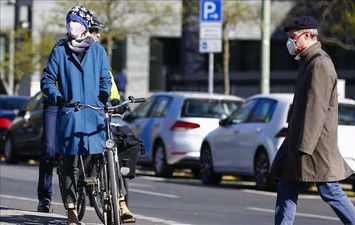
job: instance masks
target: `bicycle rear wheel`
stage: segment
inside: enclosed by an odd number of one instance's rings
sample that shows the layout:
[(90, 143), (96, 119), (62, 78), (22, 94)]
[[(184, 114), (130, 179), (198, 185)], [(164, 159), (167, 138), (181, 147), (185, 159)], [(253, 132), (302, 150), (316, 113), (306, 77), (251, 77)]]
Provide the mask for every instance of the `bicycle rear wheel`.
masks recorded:
[(127, 180), (127, 178), (123, 178), (124, 184), (126, 190), (125, 201), (127, 206), (129, 206), (129, 184)]
[(86, 210), (86, 199), (85, 192), (84, 190), (80, 190), (78, 193), (77, 205), (76, 208), (77, 206), (78, 218), (80, 222), (83, 218), (85, 214)]

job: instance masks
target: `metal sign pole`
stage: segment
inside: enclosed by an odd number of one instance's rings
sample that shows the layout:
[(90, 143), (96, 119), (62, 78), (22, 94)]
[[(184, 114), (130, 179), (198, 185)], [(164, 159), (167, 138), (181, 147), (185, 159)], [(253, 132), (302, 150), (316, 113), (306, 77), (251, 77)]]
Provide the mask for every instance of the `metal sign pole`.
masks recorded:
[(209, 94), (213, 94), (213, 89), (214, 73), (214, 54), (210, 52), (209, 55), (209, 73), (208, 86), (208, 90)]
[(263, 0), (262, 5), (263, 18), (262, 37), (262, 48), (261, 52), (262, 56), (261, 69), (261, 93), (265, 94), (270, 93), (270, 7), (271, 1), (269, 0)]

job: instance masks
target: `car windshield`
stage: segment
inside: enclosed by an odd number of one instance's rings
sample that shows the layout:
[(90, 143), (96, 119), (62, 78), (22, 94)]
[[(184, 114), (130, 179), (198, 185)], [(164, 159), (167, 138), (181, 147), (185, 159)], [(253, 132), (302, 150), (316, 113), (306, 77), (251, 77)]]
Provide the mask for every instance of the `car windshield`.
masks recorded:
[(1, 103), (1, 110), (11, 110), (22, 109), (25, 104), (26, 104), (27, 100), (27, 99), (6, 98), (2, 98), (0, 99)]
[(355, 125), (355, 105), (339, 104), (338, 120), (338, 124), (341, 125)]
[(240, 107), (241, 103), (241, 102), (229, 100), (207, 99), (186, 99), (182, 108), (181, 117), (191, 117), (214, 118), (220, 118), (220, 116), (224, 114), (228, 116), (229, 115), (234, 111)]

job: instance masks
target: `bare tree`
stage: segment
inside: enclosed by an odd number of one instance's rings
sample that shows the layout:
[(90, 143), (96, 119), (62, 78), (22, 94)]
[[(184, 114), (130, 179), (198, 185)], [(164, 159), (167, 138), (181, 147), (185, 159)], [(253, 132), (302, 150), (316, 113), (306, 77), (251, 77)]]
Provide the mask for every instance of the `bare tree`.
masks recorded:
[[(149, 35), (155, 28), (162, 26), (167, 26), (170, 24), (175, 23), (172, 5), (170, 1), (132, 1), (110, 0), (94, 1), (96, 0), (85, 0), (80, 2), (82, 4), (94, 12), (94, 14), (105, 26), (102, 32), (107, 44), (107, 52), (110, 62), (112, 61), (112, 52), (114, 40), (122, 40), (126, 39), (128, 35)], [(62, 17), (76, 4), (67, 0), (62, 2), (58, 2), (55, 7), (58, 8), (57, 13), (51, 17), (52, 24), (56, 24), (58, 26), (63, 26), (63, 21), (58, 21), (58, 17)]]
[[(50, 51), (55, 43), (55, 38), (51, 33), (47, 33), (41, 32), (43, 37), (39, 40), (34, 40), (31, 36), (29, 31), (24, 29), (20, 29), (15, 32), (15, 49), (14, 47), (15, 56), (13, 60), (14, 86), (13, 94), (18, 94), (19, 83), (24, 77), (32, 74), (36, 71), (41, 72), (45, 64)], [(10, 52), (6, 53), (4, 58), (5, 60), (1, 63), (1, 67), (4, 68), (4, 71), (9, 71), (10, 63)]]
[[(230, 78), (229, 74), (230, 52), (230, 45), (229, 34), (232, 30), (236, 30), (239, 24), (244, 22), (251, 21), (256, 19), (260, 20), (258, 15), (261, 7), (255, 7), (255, 3), (254, 5), (249, 4), (250, 2), (242, 0), (223, 0), (223, 20), (222, 24), (223, 44), (223, 69), (224, 91), (225, 94), (230, 94)], [(192, 1), (186, 0), (185, 5), (184, 11), (195, 15), (187, 18), (183, 18), (183, 23), (199, 23), (198, 17), (199, 7), (199, 1)]]
[(259, 20), (260, 7), (256, 7), (249, 4), (244, 1), (223, 1), (223, 21), (222, 25), (223, 35), (223, 64), (224, 86), (224, 94), (230, 94), (230, 78), (229, 73), (230, 51), (230, 45), (228, 33), (232, 30), (236, 30), (239, 24), (243, 22), (248, 22), (255, 20)]

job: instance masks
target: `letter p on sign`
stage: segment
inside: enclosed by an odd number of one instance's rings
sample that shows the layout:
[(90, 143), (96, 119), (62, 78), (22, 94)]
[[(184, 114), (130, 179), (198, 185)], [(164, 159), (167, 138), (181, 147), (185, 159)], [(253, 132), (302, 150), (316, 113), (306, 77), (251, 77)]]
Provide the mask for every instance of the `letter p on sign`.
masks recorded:
[(200, 0), (200, 22), (221, 22), (222, 20), (222, 0)]
[(216, 10), (216, 5), (212, 2), (205, 2), (204, 6), (204, 10), (203, 19), (206, 20), (208, 19), (208, 15), (215, 12)]

